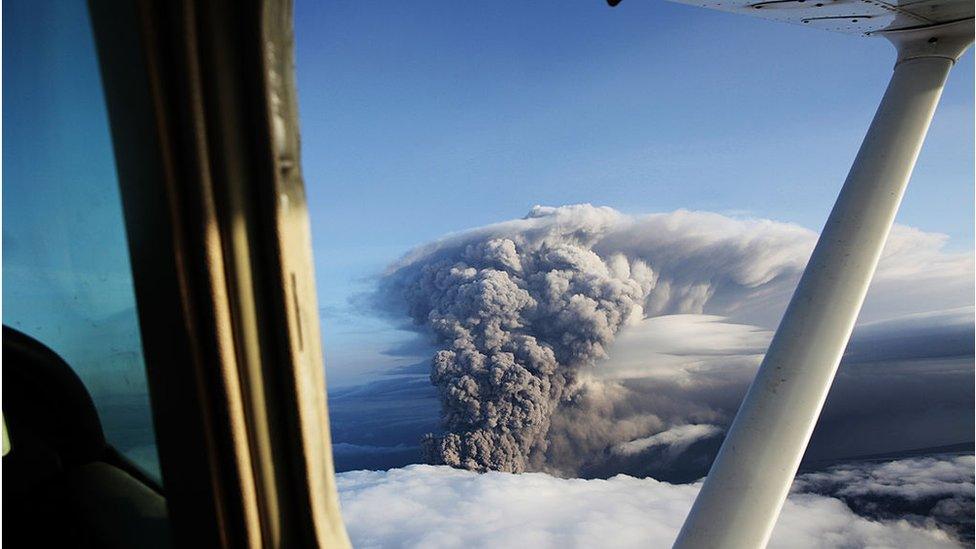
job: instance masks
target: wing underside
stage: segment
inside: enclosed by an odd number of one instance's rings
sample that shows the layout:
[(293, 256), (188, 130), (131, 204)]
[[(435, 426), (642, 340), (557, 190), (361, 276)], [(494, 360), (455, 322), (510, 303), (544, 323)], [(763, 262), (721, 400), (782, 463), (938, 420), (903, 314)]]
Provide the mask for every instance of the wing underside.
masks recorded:
[(849, 34), (872, 34), (878, 32), (937, 25), (972, 18), (974, 14), (973, 0), (744, 0), (669, 0), (679, 3), (795, 24)]

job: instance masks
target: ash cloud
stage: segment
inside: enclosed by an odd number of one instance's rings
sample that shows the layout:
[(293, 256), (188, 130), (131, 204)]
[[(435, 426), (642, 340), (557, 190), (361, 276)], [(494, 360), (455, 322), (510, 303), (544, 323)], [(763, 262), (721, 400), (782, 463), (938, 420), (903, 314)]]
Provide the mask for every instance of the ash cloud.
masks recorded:
[[(438, 390), (445, 433), (426, 437), (423, 443), (428, 461), (476, 470), (578, 472), (594, 454), (689, 423), (723, 425), (760, 360), (766, 344), (815, 242), (815, 233), (794, 225), (762, 220), (737, 220), (710, 213), (682, 211), (634, 217), (607, 208), (579, 205), (556, 208), (535, 207), (526, 218), (463, 232), (414, 250), (383, 274), (376, 300), (389, 314), (410, 316), (413, 329), (430, 337), (437, 350), (431, 362), (431, 380)], [(932, 309), (971, 304), (972, 255), (941, 253), (942, 238), (911, 229), (895, 227), (861, 320), (882, 320), (896, 314), (917, 313), (920, 302)], [(633, 331), (659, 343), (641, 348), (642, 357), (627, 371), (611, 353), (616, 337)], [(690, 341), (681, 330), (702, 330), (714, 338)], [(919, 280), (927, 290), (905, 289)]]
[(458, 246), (453, 253), (406, 272), (397, 280), (412, 319), (427, 326), (442, 347), (432, 359), (431, 381), (438, 387), (448, 433), (442, 437), (429, 437), (424, 441), (430, 461), (477, 470), (523, 471), (545, 454), (551, 417), (560, 403), (572, 399), (578, 390), (577, 370), (607, 356), (606, 349), (624, 322), (643, 316), (642, 303), (655, 283), (653, 271), (642, 261), (617, 254), (604, 258), (595, 253), (585, 225), (571, 230), (547, 231), (535, 238), (525, 234), (488, 238)]

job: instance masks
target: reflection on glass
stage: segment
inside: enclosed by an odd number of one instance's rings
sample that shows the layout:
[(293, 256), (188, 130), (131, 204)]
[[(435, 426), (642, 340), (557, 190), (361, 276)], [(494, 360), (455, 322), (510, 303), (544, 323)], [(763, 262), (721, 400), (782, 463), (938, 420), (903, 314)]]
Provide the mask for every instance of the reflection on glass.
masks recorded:
[(3, 322), (47, 344), (75, 369), (93, 396), (109, 443), (158, 479), (158, 468), (134, 296), (109, 130), (90, 25), (84, 2), (7, 2), (4, 7), (3, 38), (4, 93), (3, 110)]

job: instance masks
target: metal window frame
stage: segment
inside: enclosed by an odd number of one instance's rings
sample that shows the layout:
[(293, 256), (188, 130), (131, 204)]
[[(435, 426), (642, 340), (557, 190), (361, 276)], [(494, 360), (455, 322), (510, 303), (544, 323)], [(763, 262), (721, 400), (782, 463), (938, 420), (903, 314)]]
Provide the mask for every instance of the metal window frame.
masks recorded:
[(308, 219), (300, 163), (293, 65), (292, 8), (290, 1), (90, 0), (89, 4), (107, 102), (127, 232), (164, 489), (176, 542), (196, 546), (350, 546), (339, 513), (332, 459)]

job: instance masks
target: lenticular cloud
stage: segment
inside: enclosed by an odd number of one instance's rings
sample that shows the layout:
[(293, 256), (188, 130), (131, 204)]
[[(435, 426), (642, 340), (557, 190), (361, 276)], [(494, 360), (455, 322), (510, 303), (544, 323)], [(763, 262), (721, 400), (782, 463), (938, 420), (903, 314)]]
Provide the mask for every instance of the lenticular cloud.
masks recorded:
[(673, 459), (695, 442), (721, 433), (722, 429), (713, 425), (681, 425), (659, 433), (646, 437), (616, 445), (610, 450), (614, 453), (627, 456), (639, 454), (651, 448), (660, 447), (665, 447), (669, 458)]
[[(429, 462), (482, 471), (554, 470), (547, 464), (580, 463), (572, 454), (597, 450), (653, 434), (669, 427), (650, 414), (628, 427), (608, 424), (601, 411), (611, 407), (612, 392), (587, 374), (605, 358), (619, 331), (644, 318), (673, 314), (716, 314), (767, 327), (775, 323), (813, 246), (816, 234), (798, 226), (762, 220), (737, 220), (714, 214), (682, 211), (638, 217), (627, 216), (609, 208), (579, 205), (556, 208), (535, 207), (526, 218), (464, 232), (412, 251), (382, 277), (378, 299), (390, 313), (410, 316), (416, 329), (430, 335), (438, 349), (431, 362), (431, 378), (440, 396), (445, 435), (430, 435), (423, 441)], [(882, 260), (882, 271), (888, 270), (887, 283), (898, 285), (902, 272), (920, 278), (916, 259), (932, 252), (933, 242), (896, 228), (892, 237), (895, 251)], [(934, 252), (946, 277), (972, 271), (970, 256), (951, 257)], [(574, 419), (554, 422), (557, 413)]]

